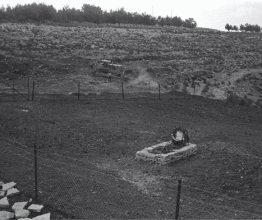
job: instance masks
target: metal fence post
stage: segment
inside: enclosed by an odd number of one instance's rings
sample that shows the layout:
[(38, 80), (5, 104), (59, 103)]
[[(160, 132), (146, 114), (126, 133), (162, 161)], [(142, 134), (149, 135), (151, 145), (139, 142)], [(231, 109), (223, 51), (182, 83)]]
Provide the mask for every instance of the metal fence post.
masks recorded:
[(28, 74), (28, 101), (30, 101), (30, 76)]
[(33, 82), (32, 96), (32, 101), (34, 101), (34, 96), (35, 86), (35, 82)]
[(122, 98), (125, 99), (124, 94), (124, 85), (122, 80)]
[(15, 84), (14, 73), (13, 76), (13, 100), (15, 103)]
[(179, 211), (180, 201), (181, 188), (181, 184), (182, 180), (180, 180), (182, 179), (178, 180), (178, 188), (177, 195), (176, 206), (176, 210), (175, 219), (178, 219), (179, 215)]
[(159, 101), (161, 99), (160, 94), (161, 94), (161, 90), (160, 83), (159, 84)]
[(38, 180), (37, 176), (38, 178), (37, 171), (37, 156), (36, 145), (34, 145), (34, 161), (35, 175), (35, 199), (37, 203), (38, 199), (38, 181), (36, 180)]
[(78, 82), (78, 102), (80, 99), (80, 82)]

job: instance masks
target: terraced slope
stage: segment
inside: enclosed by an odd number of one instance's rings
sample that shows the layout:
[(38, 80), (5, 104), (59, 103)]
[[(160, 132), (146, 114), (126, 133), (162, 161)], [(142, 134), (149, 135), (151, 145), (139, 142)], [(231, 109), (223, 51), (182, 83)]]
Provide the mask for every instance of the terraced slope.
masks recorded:
[(18, 76), (28, 74), (34, 69), (33, 74), (44, 77), (44, 81), (57, 74), (67, 75), (67, 77), (59, 77), (61, 86), (72, 82), (64, 81), (77, 75), (81, 78), (86, 76), (90, 76), (86, 83), (91, 90), (108, 91), (114, 92), (119, 90), (119, 83), (95, 88), (91, 82), (101, 83), (101, 79), (93, 79), (89, 63), (103, 59), (111, 59), (127, 67), (136, 70), (129, 76), (128, 89), (155, 91), (159, 81), (166, 90), (177, 90), (212, 98), (224, 99), (228, 90), (235, 93), (247, 103), (258, 106), (262, 105), (262, 62), (261, 58), (262, 44), (260, 34), (246, 33), (229, 33), (196, 29), (192, 31), (184, 29), (145, 29), (101, 27), (92, 28), (79, 26), (75, 27), (68, 27), (25, 24), (11, 24), (7, 23), (0, 26), (0, 58), (1, 76), (5, 78), (11, 78), (10, 73), (14, 73)]

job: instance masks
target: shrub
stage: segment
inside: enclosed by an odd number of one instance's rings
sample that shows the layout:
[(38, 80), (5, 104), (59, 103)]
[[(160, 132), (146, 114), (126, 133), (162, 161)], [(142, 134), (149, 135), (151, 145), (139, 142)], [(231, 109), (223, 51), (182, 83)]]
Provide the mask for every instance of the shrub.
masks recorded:
[(210, 93), (206, 96), (209, 98), (214, 98), (216, 96), (212, 93)]
[(180, 86), (179, 84), (175, 84), (174, 86), (175, 90), (177, 90), (181, 87)]
[(238, 104), (242, 106), (246, 104), (246, 102), (244, 98), (241, 98), (239, 102), (240, 103)]
[(209, 86), (206, 84), (202, 91), (202, 93), (207, 93), (209, 89)]
[(183, 84), (182, 92), (185, 93), (187, 93), (187, 88), (185, 84)]
[(229, 94), (228, 102), (233, 104), (237, 104), (240, 102), (240, 98), (237, 96), (238, 95), (232, 92)]

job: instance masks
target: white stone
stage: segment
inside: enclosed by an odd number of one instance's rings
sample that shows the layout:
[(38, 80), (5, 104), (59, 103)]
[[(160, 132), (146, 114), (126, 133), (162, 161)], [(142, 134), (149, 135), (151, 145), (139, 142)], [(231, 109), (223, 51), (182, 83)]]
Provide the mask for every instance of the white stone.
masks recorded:
[(175, 149), (170, 152), (166, 154), (154, 154), (153, 151), (155, 149), (162, 148), (171, 144), (171, 142), (165, 142), (149, 147), (137, 152), (136, 155), (136, 159), (139, 160), (149, 161), (154, 162), (165, 165), (166, 164), (188, 157), (197, 153), (197, 145), (193, 144), (190, 144), (181, 148), (182, 149)]
[(10, 212), (4, 211), (0, 211), (0, 220), (8, 220), (14, 218), (15, 215), (13, 215), (15, 214)]
[(42, 205), (33, 204), (29, 206), (28, 209), (29, 210), (35, 212), (41, 212), (41, 210), (45, 207)]
[(44, 214), (40, 216), (38, 216), (32, 219), (33, 220), (50, 220), (50, 213), (46, 213), (48, 214)]
[(0, 200), (0, 208), (5, 208), (9, 207), (9, 203), (7, 197), (4, 197), (4, 198)]
[(184, 135), (183, 136), (183, 132), (177, 131), (176, 135), (176, 139), (177, 141), (181, 141), (182, 140)]
[(18, 220), (32, 220), (29, 218), (21, 218)]
[(23, 208), (29, 203), (27, 202), (16, 202), (12, 207), (12, 208), (14, 211), (19, 210), (25, 209)]
[(16, 210), (15, 212), (15, 216), (17, 219), (26, 218), (30, 215), (30, 211), (23, 209), (19, 210)]
[(5, 192), (0, 190), (0, 197), (1, 197), (5, 196)]
[(8, 183), (4, 184), (1, 186), (3, 187), (2, 190), (5, 191), (6, 191), (16, 186), (17, 184), (13, 182)]
[(7, 195), (5, 196), (10, 197), (20, 194), (20, 191), (15, 188), (12, 188), (7, 191)]

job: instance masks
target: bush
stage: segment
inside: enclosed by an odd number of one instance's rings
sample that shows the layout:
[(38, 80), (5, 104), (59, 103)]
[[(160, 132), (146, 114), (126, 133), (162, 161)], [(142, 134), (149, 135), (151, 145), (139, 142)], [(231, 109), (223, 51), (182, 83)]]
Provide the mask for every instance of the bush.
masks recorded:
[(209, 86), (206, 84), (201, 93), (207, 93), (209, 89)]
[(234, 104), (239, 104), (241, 98), (238, 97), (237, 94), (236, 94), (232, 92), (232, 93), (229, 94), (228, 102)]
[(185, 84), (183, 84), (182, 92), (184, 93), (188, 93), (187, 90), (187, 88)]
[(240, 104), (241, 106), (246, 105), (246, 103), (245, 99), (242, 98), (239, 102), (239, 106)]

